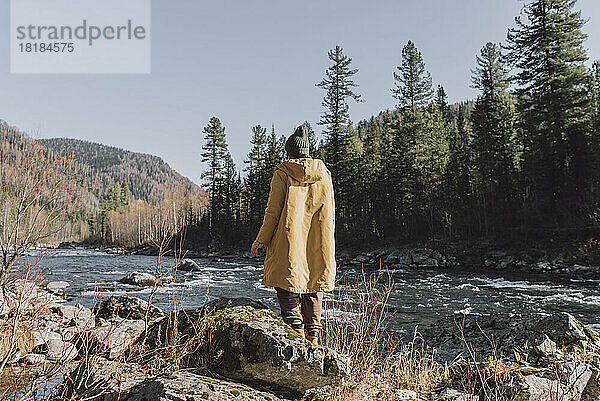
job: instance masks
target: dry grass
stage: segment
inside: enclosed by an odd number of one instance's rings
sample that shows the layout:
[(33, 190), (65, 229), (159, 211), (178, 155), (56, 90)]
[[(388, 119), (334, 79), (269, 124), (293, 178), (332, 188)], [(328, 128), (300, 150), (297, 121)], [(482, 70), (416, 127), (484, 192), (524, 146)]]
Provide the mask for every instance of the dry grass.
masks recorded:
[(417, 331), (410, 342), (402, 344), (400, 335), (390, 326), (393, 315), (388, 306), (390, 296), (395, 288), (390, 271), (384, 268), (373, 274), (368, 274), (363, 271), (356, 281), (343, 284), (333, 298), (326, 300), (324, 319), (324, 345), (351, 357), (351, 373), (347, 381), (332, 391), (328, 398), (336, 401), (371, 400), (395, 400), (397, 390), (413, 390), (421, 394), (427, 393), (442, 381), (444, 374), (444, 368), (433, 360), (433, 352), (417, 345), (422, 342)]

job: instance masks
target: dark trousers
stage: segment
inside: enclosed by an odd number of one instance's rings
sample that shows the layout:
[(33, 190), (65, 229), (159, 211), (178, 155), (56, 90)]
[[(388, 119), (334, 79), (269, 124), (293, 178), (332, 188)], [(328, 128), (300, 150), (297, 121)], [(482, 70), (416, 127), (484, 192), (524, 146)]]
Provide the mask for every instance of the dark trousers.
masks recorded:
[(299, 294), (288, 291), (280, 288), (276, 288), (279, 303), (283, 320), (293, 328), (298, 329), (304, 328), (306, 333), (311, 336), (318, 337), (322, 328), (321, 321), (321, 316), (323, 296), (322, 292), (315, 293)]

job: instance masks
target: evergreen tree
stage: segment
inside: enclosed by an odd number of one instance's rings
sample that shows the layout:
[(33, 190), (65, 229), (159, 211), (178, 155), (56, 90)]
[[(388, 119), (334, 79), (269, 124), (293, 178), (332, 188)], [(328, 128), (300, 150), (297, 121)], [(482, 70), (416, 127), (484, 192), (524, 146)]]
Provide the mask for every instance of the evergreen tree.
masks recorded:
[(508, 94), (504, 91), (507, 87), (507, 70), (503, 63), (500, 47), (492, 43), (487, 43), (476, 58), (477, 66), (472, 72), (473, 87), (481, 91), (472, 114), (473, 128), (473, 147), (475, 158), (476, 185), (481, 213), (482, 230), (487, 236), (501, 213), (506, 211), (506, 207), (514, 191), (514, 150), (511, 146), (515, 133), (514, 127), (515, 123), (514, 109)]
[(399, 102), (399, 108), (409, 108), (413, 110), (428, 103), (433, 95), (432, 80), (428, 71), (426, 71), (424, 62), (421, 54), (412, 41), (408, 41), (407, 45), (405, 45), (402, 51), (402, 59), (401, 64), (397, 68), (398, 72), (394, 72), (394, 77), (395, 87), (391, 90), (393, 95)]
[(349, 143), (348, 132), (344, 129), (350, 124), (348, 97), (356, 101), (361, 101), (361, 96), (354, 91), (356, 84), (353, 80), (353, 76), (359, 71), (350, 67), (352, 59), (343, 54), (343, 49), (339, 46), (329, 51), (328, 56), (332, 64), (326, 71), (326, 76), (316, 86), (326, 91), (322, 104), (325, 110), (320, 119), (319, 124), (325, 126), (324, 133), (326, 137), (325, 158), (332, 175), (335, 186), (343, 173), (341, 165), (347, 157)]
[(311, 156), (316, 158), (318, 146), (316, 136), (314, 131), (312, 127), (308, 121), (305, 121), (303, 124), (307, 127), (308, 133), (309, 145), (310, 145), (309, 149), (309, 153)]
[(586, 140), (588, 97), (585, 92), (587, 72), (583, 63), (588, 59), (583, 46), (586, 36), (582, 31), (585, 21), (579, 12), (573, 10), (576, 0), (534, 0), (524, 6), (522, 16), (516, 17), (516, 27), (508, 31), (508, 47), (510, 58), (518, 69), (514, 78), (519, 87), (519, 107), (524, 133), (524, 167), (527, 181), (545, 219), (557, 219), (557, 202), (570, 200), (569, 210), (573, 210), (573, 203), (582, 193), (586, 179), (589, 175)]
[(262, 201), (264, 190), (261, 185), (261, 179), (264, 172), (264, 168), (266, 160), (267, 145), (266, 129), (258, 125), (252, 128), (252, 136), (250, 141), (251, 149), (246, 160), (244, 161), (246, 174), (245, 185), (245, 193), (248, 215), (248, 220), (253, 228), (261, 219), (264, 208)]
[(208, 163), (208, 169), (201, 174), (201, 179), (204, 180), (203, 187), (208, 189), (210, 198), (209, 217), (209, 230), (213, 228), (213, 219), (215, 212), (215, 197), (219, 180), (224, 171), (228, 153), (225, 138), (225, 127), (222, 126), (220, 120), (216, 117), (212, 117), (206, 127), (204, 127), (203, 132), (205, 135), (205, 143), (202, 148), (203, 151), (201, 155), (203, 163)]
[(218, 176), (215, 187), (216, 191), (215, 196), (216, 203), (215, 210), (215, 222), (219, 222), (218, 226), (220, 233), (227, 242), (235, 241), (239, 236), (238, 228), (238, 223), (241, 217), (240, 208), (242, 183), (240, 175), (237, 173), (235, 165), (229, 151), (226, 150), (223, 161), (223, 166), (222, 170)]
[(447, 101), (447, 95), (443, 86), (442, 85), (438, 85), (436, 93), (436, 97), (435, 101), (442, 115), (445, 119), (449, 119), (449, 109)]
[[(448, 227), (448, 231), (450, 235), (456, 234), (458, 230), (465, 233), (465, 223), (469, 209), (471, 161), (470, 137), (468, 123), (465, 114), (465, 108), (463, 104), (459, 105), (456, 121), (449, 130), (448, 144), (449, 148), (449, 158), (445, 173), (445, 183), (444, 194), (446, 202), (446, 210), (445, 223)], [(462, 222), (463, 227), (456, 227)]]
[(593, 64), (590, 74), (592, 78), (592, 88), (591, 92), (593, 96), (593, 111), (590, 147), (592, 157), (591, 164), (593, 173), (594, 171), (592, 194), (597, 195), (600, 191), (600, 61), (596, 60)]
[(123, 179), (120, 189), (120, 202), (121, 206), (127, 206), (131, 197), (131, 193), (129, 187), (129, 185), (127, 179)]

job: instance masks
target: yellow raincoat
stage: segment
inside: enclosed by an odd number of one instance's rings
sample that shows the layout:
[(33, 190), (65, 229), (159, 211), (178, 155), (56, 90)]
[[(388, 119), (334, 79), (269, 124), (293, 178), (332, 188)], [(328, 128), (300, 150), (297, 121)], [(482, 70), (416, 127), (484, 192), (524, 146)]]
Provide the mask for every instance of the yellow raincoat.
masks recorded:
[(266, 245), (266, 253), (262, 285), (277, 287), (296, 293), (308, 293), (333, 290), (336, 270), (334, 234), (335, 214), (335, 205), (331, 175), (322, 160), (309, 158), (288, 159), (275, 169), (263, 223), (253, 246), (260, 244)]

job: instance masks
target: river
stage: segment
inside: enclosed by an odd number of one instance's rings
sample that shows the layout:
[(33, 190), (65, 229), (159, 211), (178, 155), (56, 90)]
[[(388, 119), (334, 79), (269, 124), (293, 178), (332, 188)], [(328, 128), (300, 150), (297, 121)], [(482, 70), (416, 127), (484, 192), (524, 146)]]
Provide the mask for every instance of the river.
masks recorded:
[[(432, 270), (393, 270), (391, 274), (394, 284), (394, 289), (390, 299), (395, 321), (400, 326), (410, 323), (429, 322), (462, 310), (481, 314), (496, 313), (513, 314), (525, 316), (532, 314), (549, 314), (566, 311), (596, 329), (600, 329), (600, 283), (596, 281), (555, 282), (538, 278), (497, 276), (493, 274)], [(65, 294), (71, 301), (90, 306), (100, 298), (115, 294), (131, 295), (146, 299), (150, 294), (151, 288), (141, 288), (119, 283), (119, 279), (131, 272), (156, 272), (158, 258), (151, 256), (110, 254), (99, 250), (83, 249), (52, 249), (47, 251), (33, 250), (20, 263), (36, 264), (44, 282), (53, 281), (66, 281), (71, 283)], [(261, 286), (262, 267), (259, 261), (237, 260), (194, 259), (203, 270), (196, 272), (177, 272), (176, 278), (172, 278), (173, 257), (162, 257), (159, 270), (166, 273), (164, 283), (156, 291), (153, 298), (160, 307), (167, 308), (174, 304), (176, 308), (192, 308), (202, 305), (206, 298), (224, 297), (247, 297), (261, 301), (276, 310), (275, 290)], [(360, 276), (360, 271), (342, 266), (338, 271), (338, 281), (351, 282)], [(340, 285), (337, 290), (343, 290), (344, 286)]]

